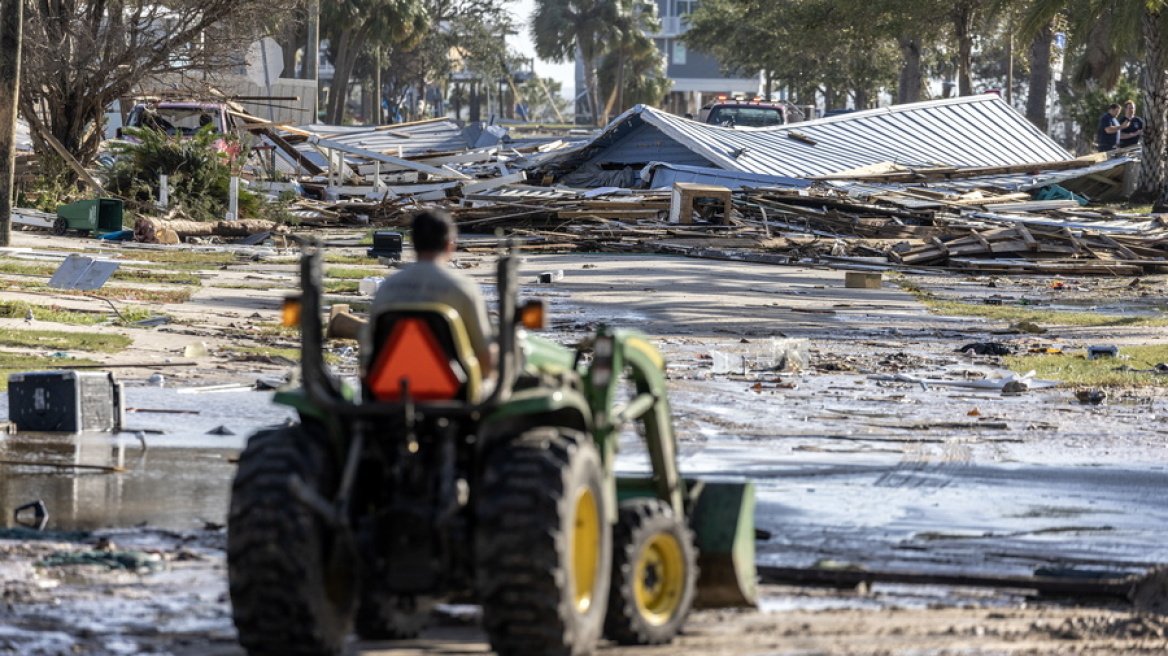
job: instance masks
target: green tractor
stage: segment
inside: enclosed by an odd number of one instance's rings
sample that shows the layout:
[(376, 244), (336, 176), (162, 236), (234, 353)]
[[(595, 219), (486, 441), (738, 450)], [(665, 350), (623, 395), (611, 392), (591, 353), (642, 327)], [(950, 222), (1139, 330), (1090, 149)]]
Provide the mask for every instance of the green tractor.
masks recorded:
[[(364, 640), (416, 638), (435, 604), (451, 600), (482, 604), (482, 623), (493, 649), (503, 656), (577, 656), (591, 653), (602, 635), (623, 644), (664, 644), (680, 631), (692, 606), (754, 605), (753, 488), (747, 483), (693, 481), (679, 475), (661, 354), (643, 337), (632, 331), (601, 329), (574, 351), (526, 332), (542, 323), (542, 304), (517, 305), (516, 260), (510, 253), (498, 258), (499, 354), (494, 387), (488, 394), (460, 318), (449, 308), (435, 304), (395, 307), (371, 317), (359, 384), (344, 385), (327, 369), (322, 352), (320, 248), (308, 245), (301, 260), (302, 295), (286, 304), (286, 315), (298, 313), (302, 334), (302, 388), (277, 394), (276, 401), (297, 409), (301, 423), (255, 433), (241, 454), (228, 517), (228, 562), (230, 593), (239, 640), (250, 655), (339, 655), (352, 629)], [(635, 422), (651, 456), (651, 477), (620, 479), (613, 473), (620, 429)]]

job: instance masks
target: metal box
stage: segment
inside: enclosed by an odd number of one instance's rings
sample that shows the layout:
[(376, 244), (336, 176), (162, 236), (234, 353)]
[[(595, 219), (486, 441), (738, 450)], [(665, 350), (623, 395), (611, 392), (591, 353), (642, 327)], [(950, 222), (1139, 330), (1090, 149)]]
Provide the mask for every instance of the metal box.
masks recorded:
[(401, 260), (402, 252), (402, 237), (401, 233), (394, 231), (375, 231), (373, 234), (373, 247), (367, 251), (367, 256), (382, 259)]
[(59, 371), (14, 373), (9, 375), (8, 399), (9, 403), (9, 419), (19, 431), (67, 432), (72, 433), (84, 431), (108, 431), (121, 429), (124, 415), (121, 386), (110, 372), (98, 372), (63, 370)]

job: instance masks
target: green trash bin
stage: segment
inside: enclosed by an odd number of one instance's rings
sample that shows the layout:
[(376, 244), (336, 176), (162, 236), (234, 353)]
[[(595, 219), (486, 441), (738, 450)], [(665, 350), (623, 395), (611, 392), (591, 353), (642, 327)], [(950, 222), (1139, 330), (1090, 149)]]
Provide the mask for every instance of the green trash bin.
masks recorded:
[(54, 222), (53, 233), (57, 235), (63, 235), (70, 229), (99, 235), (123, 230), (123, 200), (108, 198), (99, 198), (80, 201), (57, 207), (57, 218)]

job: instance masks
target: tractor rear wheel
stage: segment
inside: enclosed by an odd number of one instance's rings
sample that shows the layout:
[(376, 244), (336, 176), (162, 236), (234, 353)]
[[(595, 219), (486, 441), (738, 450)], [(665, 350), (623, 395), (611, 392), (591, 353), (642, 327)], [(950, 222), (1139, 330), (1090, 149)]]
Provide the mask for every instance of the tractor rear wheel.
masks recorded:
[(356, 593), (356, 581), (353, 568), (357, 558), (351, 542), (331, 529), (322, 517), (293, 495), (291, 481), (295, 475), (308, 487), (327, 499), (335, 492), (339, 471), (324, 445), (324, 436), (302, 424), (255, 433), (242, 453), (233, 486), (228, 521), (228, 579), (234, 619), (240, 642), (251, 656), (331, 656), (341, 653), (350, 627)]
[(614, 531), (614, 558), (605, 634), (620, 644), (633, 645), (659, 644), (669, 642), (681, 629), (691, 609), (695, 595), (698, 570), (694, 537), (683, 518), (676, 517), (669, 505), (657, 499), (633, 499), (620, 504), (618, 523)]
[(612, 550), (611, 526), (604, 513), (604, 469), (592, 438), (580, 432), (554, 428), (539, 428), (528, 431), (513, 442), (498, 447), (489, 458), (483, 476), (477, 512), (476, 557), (478, 591), (483, 607), (483, 623), (493, 649), (501, 656), (579, 656), (592, 653), (601, 634), (608, 595)]

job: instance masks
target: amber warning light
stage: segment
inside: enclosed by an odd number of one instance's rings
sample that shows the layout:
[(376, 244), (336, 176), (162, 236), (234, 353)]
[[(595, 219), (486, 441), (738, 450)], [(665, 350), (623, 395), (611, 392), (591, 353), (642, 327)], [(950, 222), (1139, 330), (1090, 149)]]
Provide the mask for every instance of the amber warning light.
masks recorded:
[(294, 327), (300, 324), (302, 301), (299, 295), (285, 297), (282, 307), (281, 323), (285, 327)]

